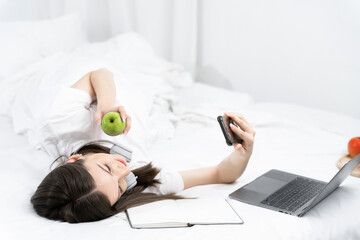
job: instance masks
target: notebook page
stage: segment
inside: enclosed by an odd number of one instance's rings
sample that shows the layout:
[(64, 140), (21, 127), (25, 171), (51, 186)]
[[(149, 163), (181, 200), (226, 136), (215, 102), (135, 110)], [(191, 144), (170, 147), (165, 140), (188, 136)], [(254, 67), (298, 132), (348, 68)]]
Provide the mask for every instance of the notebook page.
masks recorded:
[(187, 218), (188, 222), (192, 224), (239, 224), (243, 223), (242, 219), (238, 215), (224, 198), (200, 198), (196, 199), (183, 200), (177, 201), (178, 206)]
[(188, 223), (185, 218), (183, 213), (178, 208), (175, 200), (162, 200), (147, 204), (136, 207), (130, 208), (127, 210), (131, 222), (133, 226), (138, 226), (167, 223), (177, 223), (179, 222), (184, 223)]

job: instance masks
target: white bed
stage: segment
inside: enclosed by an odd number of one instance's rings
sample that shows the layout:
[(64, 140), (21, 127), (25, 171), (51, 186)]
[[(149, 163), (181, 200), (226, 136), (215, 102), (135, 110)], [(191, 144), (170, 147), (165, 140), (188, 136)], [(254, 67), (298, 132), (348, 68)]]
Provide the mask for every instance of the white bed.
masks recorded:
[[(76, 224), (71, 224), (47, 220), (36, 215), (30, 203), (30, 198), (39, 183), (48, 172), (52, 161), (45, 152), (35, 149), (29, 141), (30, 137), (21, 133), (28, 128), (28, 119), (16, 119), (16, 113), (26, 107), (19, 105), (25, 98), (25, 104), (32, 105), (34, 100), (30, 98), (31, 89), (61, 85), (98, 66), (106, 66), (132, 82), (129, 87), (137, 86), (136, 104), (132, 105), (134, 117), (139, 120), (134, 121), (134, 130), (137, 122), (143, 131), (134, 131), (134, 139), (141, 139), (147, 153), (147, 157), (158, 165), (181, 170), (216, 164), (232, 151), (226, 144), (215, 117), (226, 111), (236, 111), (246, 116), (256, 131), (254, 153), (243, 176), (233, 184), (201, 186), (184, 191), (181, 195), (198, 197), (211, 196), (220, 196), (225, 198), (230, 193), (268, 170), (275, 168), (326, 181), (330, 180), (337, 172), (336, 161), (347, 153), (347, 143), (350, 138), (360, 135), (360, 120), (350, 117), (307, 107), (282, 103), (256, 103), (247, 93), (238, 93), (192, 81), (190, 76), (179, 66), (167, 62), (156, 56), (147, 42), (135, 33), (126, 33), (102, 43), (88, 44), (77, 36), (76, 45), (54, 53), (42, 55), (36, 59), (13, 68), (13, 73), (1, 72), (0, 87), (0, 157), (2, 164), (0, 171), (1, 192), (0, 205), (0, 239), (7, 239), (142, 239), (345, 239), (360, 239), (359, 217), (360, 201), (360, 179), (349, 176), (339, 189), (301, 218), (291, 216), (233, 201), (233, 205), (244, 221), (244, 225), (202, 226), (174, 229), (139, 230), (131, 229), (123, 213), (99, 222)], [(76, 19), (67, 20), (71, 27)], [(0, 56), (7, 65), (6, 56)], [(28, 113), (30, 117), (37, 113)]]

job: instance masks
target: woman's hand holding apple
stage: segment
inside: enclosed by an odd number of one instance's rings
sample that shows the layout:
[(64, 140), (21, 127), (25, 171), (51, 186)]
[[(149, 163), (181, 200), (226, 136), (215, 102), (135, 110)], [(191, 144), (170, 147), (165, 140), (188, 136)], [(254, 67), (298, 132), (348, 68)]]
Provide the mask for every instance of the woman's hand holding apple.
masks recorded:
[(99, 125), (101, 124), (103, 131), (107, 134), (111, 136), (115, 136), (123, 133), (124, 134), (126, 135), (129, 131), (131, 127), (131, 118), (130, 116), (126, 114), (125, 108), (122, 106), (118, 106), (111, 108), (103, 108), (99, 105), (95, 114), (95, 122)]

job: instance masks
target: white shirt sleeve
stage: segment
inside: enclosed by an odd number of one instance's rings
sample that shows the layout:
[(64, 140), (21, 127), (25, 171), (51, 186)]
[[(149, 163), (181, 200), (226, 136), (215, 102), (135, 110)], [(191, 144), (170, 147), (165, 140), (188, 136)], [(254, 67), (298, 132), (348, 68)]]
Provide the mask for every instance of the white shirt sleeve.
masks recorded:
[(63, 154), (68, 155), (75, 147), (79, 143), (95, 139), (100, 138), (101, 134), (100, 129), (96, 124), (94, 120), (94, 114), (96, 111), (96, 106), (92, 102), (91, 96), (86, 92), (82, 90), (69, 87), (62, 87), (58, 93), (51, 107), (47, 117), (47, 124), (42, 127), (41, 132), (42, 136), (41, 139), (42, 141), (41, 145), (53, 158)]
[(160, 184), (156, 186), (152, 187), (148, 187), (148, 188), (144, 190), (144, 192), (155, 193), (163, 195), (167, 194), (183, 192), (184, 186), (183, 180), (181, 176), (177, 171), (171, 170), (167, 168), (163, 168), (155, 178), (156, 179), (160, 181)]

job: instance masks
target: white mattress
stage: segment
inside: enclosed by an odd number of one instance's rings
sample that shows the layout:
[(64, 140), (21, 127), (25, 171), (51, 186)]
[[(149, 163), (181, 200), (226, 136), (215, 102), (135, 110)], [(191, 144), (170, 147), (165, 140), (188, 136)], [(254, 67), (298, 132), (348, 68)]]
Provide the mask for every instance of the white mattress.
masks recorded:
[[(225, 198), (228, 194), (271, 169), (279, 169), (325, 181), (329, 181), (337, 172), (336, 161), (346, 153), (348, 139), (360, 135), (360, 120), (338, 114), (305, 107), (281, 103), (255, 103), (247, 93), (238, 93), (198, 83), (182, 82), (182, 85), (175, 78), (188, 79), (180, 73), (166, 77), (173, 89), (169, 92), (159, 92), (153, 93), (156, 98), (149, 117), (153, 126), (149, 140), (150, 149), (148, 153), (149, 158), (158, 165), (181, 170), (207, 166), (220, 162), (233, 149), (226, 145), (215, 117), (226, 111), (236, 111), (246, 116), (256, 131), (254, 153), (243, 176), (232, 184), (225, 184), (201, 186), (184, 191), (181, 195), (194, 197), (209, 196), (220, 196)], [(291, 216), (233, 201), (233, 205), (244, 221), (244, 225), (198, 226), (187, 228), (143, 230), (131, 229), (123, 212), (100, 222), (72, 224), (47, 220), (36, 215), (30, 203), (30, 198), (37, 186), (48, 172), (52, 161), (45, 153), (30, 146), (25, 136), (16, 134), (13, 129), (13, 120), (3, 112), (0, 116), (0, 157), (2, 164), (0, 171), (0, 183), (2, 195), (0, 199), (0, 239), (104, 239), (108, 238), (117, 239), (293, 239), (360, 239), (359, 217), (360, 201), (360, 179), (349, 176), (339, 189), (301, 218)], [(149, 66), (146, 70), (142, 69), (142, 74), (156, 76), (165, 63)], [(36, 69), (26, 70), (41, 76), (40, 71), (50, 72), (39, 64)], [(7, 99), (16, 93), (8, 92)], [(120, 69), (122, 65), (118, 64), (113, 68)]]

